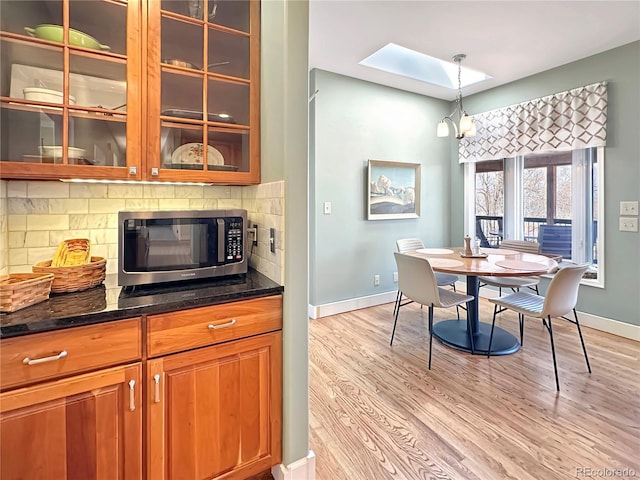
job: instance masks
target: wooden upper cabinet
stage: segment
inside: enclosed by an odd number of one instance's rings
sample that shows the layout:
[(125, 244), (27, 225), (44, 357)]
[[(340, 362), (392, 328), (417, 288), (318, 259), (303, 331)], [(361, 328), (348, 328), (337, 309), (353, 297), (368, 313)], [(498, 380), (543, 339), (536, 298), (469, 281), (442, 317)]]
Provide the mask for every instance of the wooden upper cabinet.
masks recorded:
[(37, 1), (3, 0), (0, 27), (2, 81), (0, 85), (0, 121), (2, 125), (0, 141), (0, 169), (2, 178), (69, 178), (140, 179), (141, 137), (141, 75), (140, 71), (141, 41), (140, 4), (138, 0), (98, 0), (89, 2), (81, 0), (45, 0)]
[(256, 0), (2, 0), (0, 23), (1, 74), (0, 93), (0, 178), (43, 179), (85, 178), (201, 182), (247, 185), (260, 182), (259, 81), (260, 2)]
[(164, 180), (197, 181), (231, 184), (250, 184), (260, 182), (259, 141), (259, 69), (260, 1), (238, 0), (162, 0), (148, 2), (147, 55), (147, 88), (148, 98), (147, 149), (145, 174), (151, 179)]

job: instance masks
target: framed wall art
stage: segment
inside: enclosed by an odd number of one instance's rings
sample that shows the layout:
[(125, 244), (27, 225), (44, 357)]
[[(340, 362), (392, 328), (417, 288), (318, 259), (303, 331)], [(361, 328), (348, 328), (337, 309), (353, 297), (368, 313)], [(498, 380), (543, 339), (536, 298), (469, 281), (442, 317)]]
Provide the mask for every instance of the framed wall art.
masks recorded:
[(420, 164), (375, 160), (368, 160), (367, 220), (405, 219), (410, 218), (420, 218)]

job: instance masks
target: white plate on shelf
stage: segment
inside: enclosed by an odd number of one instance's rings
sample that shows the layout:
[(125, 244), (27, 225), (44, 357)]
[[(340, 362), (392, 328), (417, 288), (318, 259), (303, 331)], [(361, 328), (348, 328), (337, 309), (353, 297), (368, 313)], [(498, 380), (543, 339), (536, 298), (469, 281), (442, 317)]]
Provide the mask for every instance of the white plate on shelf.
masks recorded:
[[(23, 89), (23, 95), (26, 100), (40, 101), (44, 102), (55, 103), (59, 104), (63, 103), (63, 92), (55, 90), (43, 88), (33, 87), (27, 87)], [(76, 101), (75, 97), (69, 94), (69, 105), (75, 105)]]
[[(126, 103), (126, 82), (99, 77), (73, 73), (69, 73), (69, 92), (76, 105), (94, 106), (98, 105), (113, 106), (121, 105)], [(10, 98), (23, 98), (25, 88), (37, 88), (46, 85), (46, 89), (61, 92), (63, 88), (63, 71), (55, 70), (18, 64), (12, 64), (11, 69)]]
[[(62, 157), (63, 150), (62, 146), (43, 145), (38, 147), (41, 156), (58, 158)], [(81, 158), (85, 156), (87, 150), (80, 148), (72, 147), (68, 147), (68, 158)]]
[[(171, 155), (171, 163), (175, 165), (202, 165), (204, 156), (204, 147), (202, 143), (188, 143), (178, 147)], [(207, 153), (208, 165), (215, 166), (224, 165), (224, 158), (221, 152), (214, 147), (208, 145)]]

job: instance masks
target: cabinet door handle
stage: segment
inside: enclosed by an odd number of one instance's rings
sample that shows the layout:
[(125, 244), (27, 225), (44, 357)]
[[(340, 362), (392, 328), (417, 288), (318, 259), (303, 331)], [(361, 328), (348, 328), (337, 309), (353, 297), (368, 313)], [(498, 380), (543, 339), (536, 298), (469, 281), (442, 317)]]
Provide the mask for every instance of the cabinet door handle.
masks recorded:
[(231, 319), (231, 321), (221, 324), (216, 325), (212, 324), (209, 324), (208, 327), (211, 330), (229, 327), (234, 325), (237, 321), (235, 318), (233, 319)]
[(134, 411), (135, 409), (135, 380), (131, 380), (129, 381), (130, 395), (130, 403), (129, 407), (130, 411)]
[(159, 384), (160, 380), (160, 374), (155, 374), (153, 378), (154, 380), (155, 386), (154, 403), (160, 403), (160, 388)]
[(31, 359), (28, 357), (23, 358), (23, 364), (30, 365), (35, 365), (48, 362), (59, 360), (66, 357), (68, 354), (66, 350), (62, 350), (59, 354), (51, 356), (38, 359)]

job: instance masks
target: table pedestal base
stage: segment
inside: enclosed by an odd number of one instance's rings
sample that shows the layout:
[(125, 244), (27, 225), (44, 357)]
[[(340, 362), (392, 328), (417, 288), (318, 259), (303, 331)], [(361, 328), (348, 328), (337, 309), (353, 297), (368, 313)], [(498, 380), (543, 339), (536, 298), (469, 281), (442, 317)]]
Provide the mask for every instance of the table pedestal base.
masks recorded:
[[(467, 329), (467, 321), (454, 319), (437, 322), (433, 326), (433, 336), (446, 345), (462, 351), (471, 352), (471, 345)], [(503, 329), (496, 326), (494, 332), (491, 348), (491, 355), (505, 355), (514, 353), (520, 348), (520, 344), (515, 336)], [(487, 354), (491, 329), (491, 324), (478, 322), (478, 332), (474, 337), (474, 354)]]

